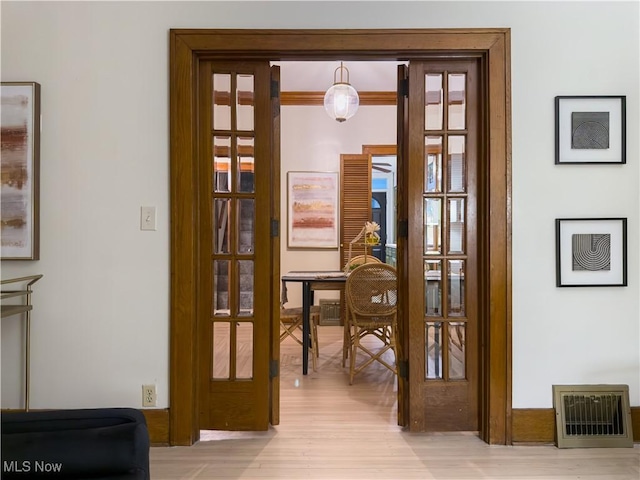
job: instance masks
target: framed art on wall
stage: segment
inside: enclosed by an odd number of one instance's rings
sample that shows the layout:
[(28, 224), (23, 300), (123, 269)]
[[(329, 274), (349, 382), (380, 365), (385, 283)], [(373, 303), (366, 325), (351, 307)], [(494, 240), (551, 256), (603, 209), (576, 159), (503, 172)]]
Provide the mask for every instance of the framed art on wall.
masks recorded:
[(627, 218), (566, 218), (556, 220), (556, 283), (558, 287), (581, 286), (627, 286)]
[(39, 260), (39, 158), (40, 136), (40, 84), (33, 82), (2, 82), (0, 86), (1, 118), (1, 183), (0, 187), (1, 221), (1, 247), (0, 255), (2, 260)]
[(287, 175), (287, 208), (288, 212), (287, 241), (288, 248), (338, 248), (338, 203), (339, 177), (337, 172), (296, 172), (290, 171)]
[(626, 96), (556, 96), (555, 101), (555, 164), (626, 164)]

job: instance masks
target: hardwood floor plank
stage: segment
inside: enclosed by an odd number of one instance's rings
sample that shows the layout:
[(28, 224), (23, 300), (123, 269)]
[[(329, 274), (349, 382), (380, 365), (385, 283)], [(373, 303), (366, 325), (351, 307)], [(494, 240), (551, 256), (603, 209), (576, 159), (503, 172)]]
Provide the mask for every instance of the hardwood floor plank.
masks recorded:
[(406, 432), (396, 425), (396, 384), (394, 376), (383, 366), (372, 365), (356, 377), (354, 385), (349, 386), (348, 368), (342, 368), (342, 326), (319, 326), (320, 355), (317, 371), (301, 375), (300, 346), (291, 342), (282, 344), (281, 369), (281, 424), (265, 432), (201, 432), (201, 442), (191, 447), (151, 447), (151, 479), (156, 480), (258, 479), (401, 480), (419, 479), (455, 480), (478, 479), (513, 480), (638, 480), (640, 476), (640, 445), (624, 449), (558, 449), (554, 446), (499, 446), (486, 444), (473, 432), (432, 434)]

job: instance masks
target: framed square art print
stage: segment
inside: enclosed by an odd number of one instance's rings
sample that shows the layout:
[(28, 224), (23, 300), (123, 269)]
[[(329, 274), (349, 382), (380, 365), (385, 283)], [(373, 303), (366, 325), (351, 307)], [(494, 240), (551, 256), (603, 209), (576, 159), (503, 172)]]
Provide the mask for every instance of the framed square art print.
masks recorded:
[(627, 286), (627, 218), (565, 218), (556, 220), (556, 283), (558, 287), (592, 286), (596, 287), (609, 286)]
[(626, 164), (626, 96), (556, 96), (555, 101), (555, 164)]

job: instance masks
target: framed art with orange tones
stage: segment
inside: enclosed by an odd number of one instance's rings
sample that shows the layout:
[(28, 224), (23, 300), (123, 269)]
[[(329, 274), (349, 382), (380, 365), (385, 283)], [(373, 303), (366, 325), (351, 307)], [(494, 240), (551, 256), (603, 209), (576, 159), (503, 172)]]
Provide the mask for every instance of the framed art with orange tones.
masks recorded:
[(339, 176), (337, 172), (297, 172), (289, 171), (287, 177), (288, 184), (287, 189), (288, 196), (287, 201), (288, 216), (287, 237), (287, 248), (327, 249), (338, 248), (338, 208)]
[(2, 82), (0, 87), (1, 91), (1, 155), (2, 159), (0, 171), (1, 177), (0, 199), (1, 211), (0, 215), (1, 225), (1, 251), (0, 255), (2, 260), (39, 260), (39, 166), (40, 132), (40, 84), (33, 82)]

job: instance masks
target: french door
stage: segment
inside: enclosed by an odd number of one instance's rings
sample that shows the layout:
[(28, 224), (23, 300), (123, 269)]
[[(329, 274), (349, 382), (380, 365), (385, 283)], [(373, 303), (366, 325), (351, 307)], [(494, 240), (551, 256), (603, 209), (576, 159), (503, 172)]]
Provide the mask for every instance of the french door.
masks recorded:
[(274, 167), (274, 126), (272, 122), (271, 76), (268, 62), (219, 62), (207, 61), (201, 63), (199, 78), (199, 108), (201, 113), (198, 126), (199, 192), (199, 257), (198, 302), (199, 423), (201, 429), (234, 430), (266, 430), (270, 422), (278, 418), (278, 401), (273, 402), (269, 392), (277, 391), (277, 370), (270, 359), (279, 357), (279, 342), (272, 342), (274, 294), (271, 288), (273, 275), (279, 276), (278, 267), (272, 260), (272, 253), (279, 250), (278, 236), (271, 229), (279, 208), (271, 177)]
[(475, 431), (479, 429), (478, 407), (479, 401), (478, 376), (479, 372), (478, 259), (477, 235), (478, 201), (478, 137), (480, 110), (477, 60), (436, 61), (413, 61), (409, 62), (408, 115), (408, 146), (405, 188), (408, 205), (407, 252), (408, 257), (406, 306), (408, 310), (405, 323), (408, 327), (409, 396), (409, 428), (416, 431)]
[[(279, 195), (273, 194), (280, 182), (273, 132), (280, 129), (272, 106), (271, 79), (267, 62), (205, 62), (200, 74), (201, 106), (212, 105), (211, 112), (201, 117), (200, 232), (201, 281), (200, 286), (200, 369), (201, 379), (200, 414), (201, 428), (237, 430), (259, 430), (279, 421), (278, 363), (279, 343), (275, 341), (274, 285), (278, 286), (278, 238), (270, 229), (278, 221)], [(410, 260), (405, 271), (407, 281), (400, 286), (408, 292), (401, 296), (405, 340), (398, 342), (398, 361), (402, 375), (408, 375), (408, 384), (398, 389), (400, 406), (407, 404), (404, 395), (409, 392), (408, 409), (400, 408), (399, 423), (418, 431), (478, 430), (477, 246), (476, 241), (478, 92), (476, 61), (418, 61), (409, 63), (407, 136), (403, 134), (405, 157), (400, 159), (401, 184), (408, 213), (405, 244), (399, 247), (401, 258), (406, 248)], [(344, 248), (358, 232), (348, 232), (348, 226), (359, 225), (371, 218), (370, 155), (343, 155), (341, 176), (343, 196), (348, 193), (351, 201), (343, 203), (341, 222)], [(353, 175), (348, 169), (361, 165), (362, 175)], [(364, 192), (362, 201), (353, 201), (359, 188)], [(404, 108), (398, 109), (399, 118), (405, 119)]]

